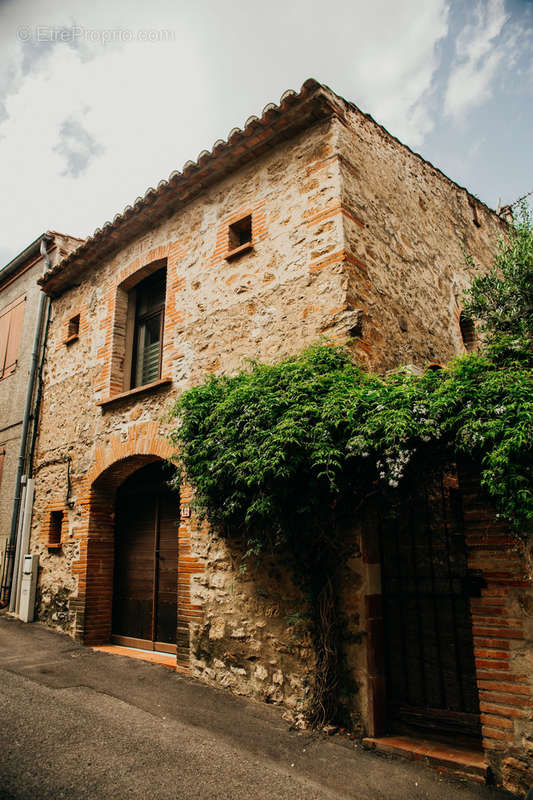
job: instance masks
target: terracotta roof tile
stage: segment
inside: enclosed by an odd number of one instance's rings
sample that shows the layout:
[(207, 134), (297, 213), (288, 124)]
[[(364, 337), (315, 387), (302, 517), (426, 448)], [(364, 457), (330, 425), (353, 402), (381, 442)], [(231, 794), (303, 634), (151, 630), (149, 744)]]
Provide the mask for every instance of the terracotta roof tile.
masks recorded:
[[(256, 154), (291, 136), (316, 121), (337, 114), (341, 115), (348, 109), (357, 111), (406, 149), (413, 152), (376, 122), (371, 116), (362, 112), (355, 106), (334, 93), (330, 88), (312, 79), (307, 79), (298, 93), (292, 90), (284, 91), (278, 106), (269, 102), (263, 109), (261, 117), (250, 116), (246, 121), (243, 129), (236, 127), (229, 132), (227, 140), (217, 139), (210, 150), (201, 150), (196, 161), (188, 160), (180, 171), (176, 170), (158, 183), (157, 188), (149, 187), (143, 195), (114, 216), (113, 221), (107, 221), (59, 263), (48, 271), (39, 281), (47, 292), (55, 294), (66, 286), (75, 273), (97, 262), (101, 256), (106, 255), (150, 225), (171, 204), (174, 208), (187, 202), (209, 184), (217, 180), (250, 161)], [(418, 154), (414, 154), (450, 182), (456, 184)], [(258, 140), (258, 135), (263, 134), (263, 141)]]

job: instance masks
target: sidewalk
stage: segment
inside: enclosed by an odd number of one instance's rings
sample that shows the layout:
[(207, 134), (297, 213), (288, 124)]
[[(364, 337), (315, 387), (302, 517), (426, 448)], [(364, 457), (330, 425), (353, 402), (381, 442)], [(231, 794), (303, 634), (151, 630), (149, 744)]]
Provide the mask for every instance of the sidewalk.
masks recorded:
[(358, 744), (339, 736), (327, 738), (303, 732), (290, 731), (278, 708), (255, 703), (205, 685), (162, 666), (84, 648), (62, 634), (52, 632), (37, 624), (25, 625), (0, 614), (0, 799), (5, 800), (64, 798), (121, 798), (209, 800), (268, 800), (324, 800), (346, 798), (362, 800), (470, 800), (508, 797), (496, 790), (451, 779), (414, 762), (392, 759), (364, 751)]

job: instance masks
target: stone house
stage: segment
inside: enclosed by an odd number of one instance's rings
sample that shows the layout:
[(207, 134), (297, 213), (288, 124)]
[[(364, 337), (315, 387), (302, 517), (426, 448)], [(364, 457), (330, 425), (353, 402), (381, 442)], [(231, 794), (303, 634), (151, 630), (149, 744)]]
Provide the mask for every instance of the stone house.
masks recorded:
[[(282, 704), (295, 720), (308, 694), (313, 667), (312, 645), (291, 618), (303, 602), (282, 564), (272, 562), (242, 575), (237, 555), (195, 519), (190, 488), (183, 484), (178, 496), (168, 491), (168, 408), (176, 394), (213, 373), (233, 374), (247, 358), (271, 361), (293, 354), (323, 336), (346, 343), (362, 365), (381, 372), (407, 363), (423, 369), (429, 362), (444, 362), (471, 347), (474, 333), (461, 317), (461, 296), (471, 277), (461, 250), (488, 268), (496, 239), (506, 226), (495, 213), (328, 88), (309, 79), (298, 94), (291, 91), (220, 141), (134, 202), (44, 275), (40, 284), (53, 301), (35, 470), (36, 488), (31, 547), (40, 557), (38, 617), (91, 645), (112, 643), (172, 654), (178, 670), (245, 695)], [(394, 568), (406, 557), (392, 530), (381, 530), (371, 515), (354, 521), (354, 554), (340, 576), (347, 632), (345, 658), (352, 686), (345, 699), (353, 727), (376, 743), (388, 731), (431, 730), (476, 740), (480, 755), (469, 771), (483, 777), (489, 762), (499, 781), (527, 772), (526, 748), (531, 690), (528, 648), (533, 604), (522, 553), (481, 502), (475, 480), (467, 473), (444, 479), (431, 523), (437, 557), (413, 559), (433, 572), (443, 562), (447, 571), (445, 591), (399, 587)], [(447, 603), (454, 620), (441, 638), (437, 613), (396, 637), (397, 618), (398, 597), (402, 592), (427, 607)], [(413, 687), (398, 685), (398, 673), (408, 685), (410, 673), (428, 696), (409, 698)], [(444, 683), (444, 693), (426, 681), (424, 665)], [(421, 550), (413, 528), (411, 552)], [(399, 658), (405, 641), (412, 656)]]
[[(26, 477), (35, 429), (31, 417), (34, 407), (37, 373), (32, 371), (32, 354), (36, 356), (35, 367), (37, 367), (47, 314), (48, 300), (36, 283), (45, 270), (55, 265), (83, 241), (52, 231), (42, 234), (0, 270), (0, 561), (2, 578), (0, 584), (0, 600), (5, 600), (5, 592), (13, 566), (14, 552), (10, 552), (9, 544), (13, 527), (18, 521), (18, 504), (14, 509), (14, 498), (21, 498), (25, 491), (20, 481), (21, 476)], [(25, 419), (24, 408), (28, 404), (28, 418)]]

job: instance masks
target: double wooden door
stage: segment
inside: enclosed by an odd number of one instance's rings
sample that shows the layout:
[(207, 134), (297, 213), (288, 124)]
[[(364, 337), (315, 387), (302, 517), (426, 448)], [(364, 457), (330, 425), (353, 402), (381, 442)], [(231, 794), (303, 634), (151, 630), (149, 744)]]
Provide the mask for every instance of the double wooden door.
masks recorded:
[(177, 613), (178, 515), (179, 504), (177, 494), (168, 487), (169, 474), (165, 464), (158, 462), (136, 471), (118, 490), (115, 511), (115, 564), (112, 638), (116, 643), (165, 652), (176, 652)]

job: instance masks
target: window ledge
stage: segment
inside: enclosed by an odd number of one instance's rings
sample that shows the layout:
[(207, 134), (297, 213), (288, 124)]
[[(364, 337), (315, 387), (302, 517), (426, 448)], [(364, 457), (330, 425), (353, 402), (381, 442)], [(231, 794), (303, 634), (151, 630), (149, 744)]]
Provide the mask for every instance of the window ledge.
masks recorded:
[(96, 405), (106, 408), (113, 404), (150, 391), (158, 389), (162, 387), (170, 385), (173, 381), (169, 376), (150, 383), (121, 393), (97, 402)]
[(67, 345), (68, 345), (79, 339), (79, 334), (73, 334), (64, 340), (64, 344)]
[(47, 546), (48, 550), (60, 550), (62, 547), (62, 543), (52, 543), (48, 542), (46, 546)]
[(253, 250), (253, 242), (247, 242), (228, 252), (225, 256), (225, 260), (230, 260), (237, 257), (246, 252)]

